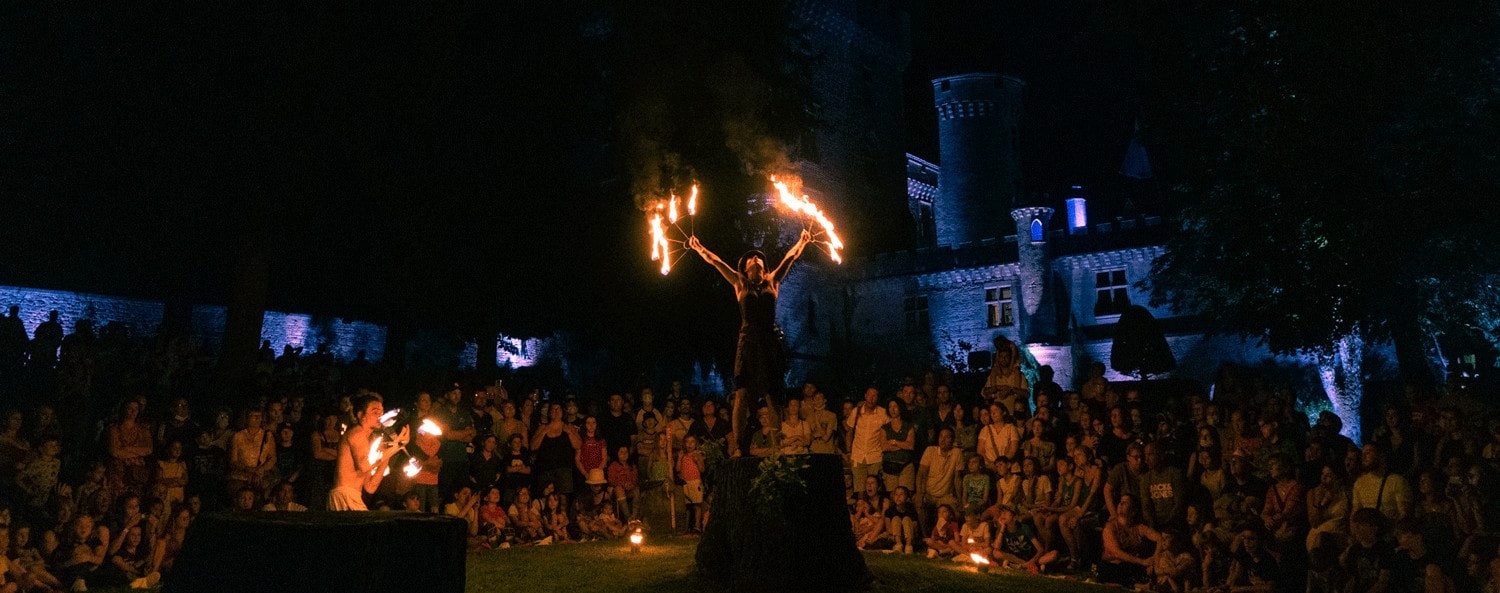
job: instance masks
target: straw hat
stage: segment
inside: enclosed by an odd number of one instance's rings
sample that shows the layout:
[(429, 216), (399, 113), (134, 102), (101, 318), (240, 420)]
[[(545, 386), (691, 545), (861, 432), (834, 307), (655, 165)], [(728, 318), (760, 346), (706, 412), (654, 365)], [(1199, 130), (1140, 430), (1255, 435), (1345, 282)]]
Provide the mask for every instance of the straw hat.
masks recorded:
[(585, 483), (589, 485), (602, 485), (607, 483), (604, 471), (600, 468), (595, 468), (588, 471), (586, 478)]

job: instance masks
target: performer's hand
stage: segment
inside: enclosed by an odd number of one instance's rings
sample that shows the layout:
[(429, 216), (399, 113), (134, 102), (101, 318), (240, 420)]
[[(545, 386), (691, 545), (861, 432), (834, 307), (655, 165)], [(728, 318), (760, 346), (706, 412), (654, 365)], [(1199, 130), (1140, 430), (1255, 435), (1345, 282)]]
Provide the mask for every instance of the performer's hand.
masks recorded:
[(804, 244), (808, 243), (812, 241), (812, 235), (809, 230), (803, 229), (801, 233), (799, 238), (799, 242)]
[(701, 252), (702, 249), (702, 245), (695, 235), (688, 237), (687, 244), (689, 248), (696, 252)]

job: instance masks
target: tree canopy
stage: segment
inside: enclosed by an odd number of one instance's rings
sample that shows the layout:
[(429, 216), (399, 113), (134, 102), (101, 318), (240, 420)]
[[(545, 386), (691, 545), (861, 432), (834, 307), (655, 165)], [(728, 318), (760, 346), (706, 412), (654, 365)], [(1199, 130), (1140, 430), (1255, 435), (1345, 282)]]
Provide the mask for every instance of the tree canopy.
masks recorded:
[(1358, 3), (1217, 3), (1187, 0), (1167, 3), (1133, 2), (1118, 7), (1122, 39), (1139, 51), (1145, 64), (1143, 128), (1164, 186), (1180, 203), (1182, 233), (1171, 239), (1150, 280), (1153, 301), (1205, 314), (1233, 333), (1264, 338), (1274, 351), (1321, 351), (1345, 337), (1395, 339), (1404, 375), (1417, 378), (1432, 333), (1495, 323), (1490, 280), (1500, 268), (1499, 209), (1489, 204), (1500, 185), (1500, 1), (1425, 5), (1392, 0)]

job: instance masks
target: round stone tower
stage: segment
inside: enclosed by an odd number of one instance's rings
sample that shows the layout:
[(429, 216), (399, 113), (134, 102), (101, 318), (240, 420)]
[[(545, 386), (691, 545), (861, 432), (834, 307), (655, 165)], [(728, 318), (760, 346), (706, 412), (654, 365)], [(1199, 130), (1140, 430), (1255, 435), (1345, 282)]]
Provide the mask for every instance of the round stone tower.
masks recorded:
[(933, 84), (939, 123), (940, 161), (938, 195), (933, 207), (937, 244), (952, 246), (1010, 234), (1004, 213), (1014, 206), (1020, 183), (1020, 165), (1018, 151), (1018, 133), (1023, 82), (1016, 78), (990, 73), (971, 73), (933, 79)]
[(1020, 324), (1020, 335), (1025, 343), (1046, 342), (1056, 337), (1056, 304), (1052, 302), (1051, 257), (1048, 241), (1048, 224), (1055, 210), (1048, 207), (1029, 207), (1012, 210), (1010, 214), (1014, 222), (1018, 248)]

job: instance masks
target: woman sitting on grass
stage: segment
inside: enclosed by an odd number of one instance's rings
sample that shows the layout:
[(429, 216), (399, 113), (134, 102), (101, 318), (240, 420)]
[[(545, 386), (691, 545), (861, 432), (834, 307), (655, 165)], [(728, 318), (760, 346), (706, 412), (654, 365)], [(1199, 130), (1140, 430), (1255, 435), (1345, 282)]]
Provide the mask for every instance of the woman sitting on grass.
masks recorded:
[(468, 524), (467, 532), (472, 547), (478, 544), (479, 527), (478, 508), (480, 501), (480, 497), (474, 494), (470, 486), (464, 485), (454, 494), (453, 501), (444, 506), (444, 514), (463, 519)]
[(505, 507), (501, 505), (502, 489), (498, 486), (491, 486), (486, 490), (482, 503), (478, 509), (479, 527), (479, 533), (490, 547), (496, 547), (503, 542), (508, 543), (506, 532), (510, 525)]

